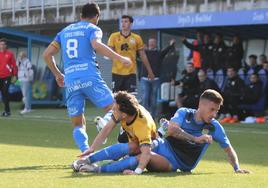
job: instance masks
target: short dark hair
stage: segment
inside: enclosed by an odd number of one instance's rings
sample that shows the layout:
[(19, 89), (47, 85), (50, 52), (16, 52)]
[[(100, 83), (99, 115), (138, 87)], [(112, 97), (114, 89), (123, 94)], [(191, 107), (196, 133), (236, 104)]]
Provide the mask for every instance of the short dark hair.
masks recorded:
[(132, 24), (134, 21), (133, 17), (129, 15), (122, 15), (121, 19), (129, 19), (129, 20)]
[(253, 54), (252, 54), (248, 57), (251, 58), (252, 58), (256, 60), (257, 58), (257, 56)]
[(223, 103), (223, 98), (220, 93), (215, 90), (211, 89), (209, 89), (205, 90), (201, 95), (200, 98), (201, 99), (199, 100), (204, 99), (214, 102), (214, 103), (222, 105)]
[(5, 42), (3, 43), (7, 44), (7, 39), (5, 38), (0, 38), (0, 42)]
[(82, 8), (81, 17), (84, 18), (90, 19), (100, 15), (100, 9), (98, 5), (99, 4), (93, 3), (89, 3), (85, 4)]
[(127, 91), (120, 91), (114, 94), (114, 96), (115, 101), (119, 106), (119, 110), (122, 112), (126, 113), (128, 115), (133, 115), (137, 114), (139, 106), (139, 104), (135, 96), (131, 94), (126, 92)]

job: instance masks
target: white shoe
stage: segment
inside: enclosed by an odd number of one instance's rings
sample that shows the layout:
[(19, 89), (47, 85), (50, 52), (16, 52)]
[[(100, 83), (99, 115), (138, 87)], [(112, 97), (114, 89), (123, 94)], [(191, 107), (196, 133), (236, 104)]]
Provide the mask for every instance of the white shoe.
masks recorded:
[(22, 109), (24, 110), (20, 111), (20, 114), (25, 114), (31, 112), (31, 109)]
[(98, 172), (98, 165), (96, 164), (86, 164), (84, 165), (79, 168), (79, 172)]
[[(98, 116), (96, 117), (95, 117), (94, 121), (96, 125), (96, 127), (99, 133), (104, 127), (105, 127), (108, 122), (103, 119), (102, 117)], [(103, 143), (104, 144), (106, 144), (107, 140), (107, 137)]]
[(74, 172), (79, 172), (79, 170), (82, 166), (87, 165), (91, 164), (90, 163), (87, 159), (77, 159), (79, 160), (75, 160), (71, 165), (71, 169), (72, 168)]

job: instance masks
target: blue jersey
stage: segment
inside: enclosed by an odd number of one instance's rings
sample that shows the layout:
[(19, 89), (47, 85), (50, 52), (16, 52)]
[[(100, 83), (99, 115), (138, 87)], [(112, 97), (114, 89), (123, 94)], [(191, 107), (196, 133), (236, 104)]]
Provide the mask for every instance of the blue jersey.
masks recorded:
[(96, 65), (96, 54), (90, 42), (95, 39), (101, 40), (102, 36), (102, 32), (100, 28), (93, 24), (89, 22), (83, 21), (71, 24), (63, 29), (63, 30), (59, 32), (52, 43), (56, 47), (61, 49), (64, 66), (65, 81), (65, 85), (71, 84), (75, 81), (80, 80), (86, 80), (87, 78), (91, 78), (100, 77), (100, 73)]
[[(188, 108), (181, 108), (177, 110), (177, 111), (170, 121), (174, 122), (179, 125), (185, 131), (190, 134), (194, 136), (198, 136), (202, 135), (202, 134), (203, 129), (208, 129), (209, 131), (208, 135), (209, 134), (212, 136), (213, 140), (219, 143), (220, 147), (223, 148), (230, 146), (230, 142), (223, 128), (219, 122), (217, 120), (213, 119), (212, 120), (209, 124), (207, 124), (203, 122), (196, 122), (193, 115), (195, 114), (196, 110)], [(186, 115), (192, 115), (192, 117), (187, 118)]]
[[(174, 170), (179, 169), (183, 171), (190, 171), (195, 168), (198, 163), (201, 159), (209, 145), (210, 144), (204, 143), (206, 144), (200, 144), (182, 140), (175, 138), (171, 136), (165, 137), (165, 141), (166, 147), (163, 143), (160, 147), (156, 148), (154, 152), (164, 156), (170, 161)], [(223, 128), (217, 120), (213, 119), (209, 124), (202, 122), (197, 122), (194, 117), (196, 110), (187, 108), (181, 108), (177, 110), (174, 116), (170, 121), (180, 125), (181, 128), (188, 133), (194, 136), (201, 136), (204, 129), (208, 129), (209, 130), (208, 134), (212, 135), (213, 140), (217, 142), (222, 148), (226, 148), (230, 146), (230, 142)]]

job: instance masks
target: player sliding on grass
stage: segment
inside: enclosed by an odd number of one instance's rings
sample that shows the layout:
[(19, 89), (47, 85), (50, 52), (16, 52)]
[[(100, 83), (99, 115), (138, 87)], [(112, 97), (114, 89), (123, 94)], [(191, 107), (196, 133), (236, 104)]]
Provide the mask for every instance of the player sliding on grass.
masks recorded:
[[(211, 135), (212, 139), (217, 142), (227, 155), (229, 161), (236, 173), (250, 173), (246, 170), (240, 169), (239, 163), (237, 155), (225, 133), (223, 128), (218, 121), (214, 119), (223, 102), (222, 96), (216, 90), (205, 90), (201, 96), (199, 101), (199, 105), (197, 110), (186, 108), (180, 108), (167, 124), (168, 128), (167, 137), (164, 139), (157, 139), (156, 146), (151, 155), (149, 165), (148, 163), (147, 169), (151, 171), (165, 172), (166, 171), (175, 171), (178, 169), (182, 171), (190, 171), (195, 168), (207, 149), (209, 145), (208, 143), (200, 144), (194, 143), (189, 139), (185, 142), (185, 136), (182, 134), (181, 129), (190, 134), (197, 137), (201, 135), (203, 130), (207, 130), (209, 135)], [(133, 170), (125, 170), (123, 174), (136, 174)], [(163, 156), (162, 158), (155, 154)]]
[[(107, 111), (111, 109), (113, 102), (113, 97), (112, 93), (103, 80), (96, 63), (96, 52), (112, 59), (120, 61), (125, 66), (130, 66), (131, 60), (116, 53), (101, 42), (102, 36), (102, 32), (100, 28), (96, 26), (98, 23), (100, 14), (100, 10), (97, 4), (93, 3), (91, 4), (87, 4), (82, 7), (81, 17), (81, 21), (73, 24), (71, 24), (58, 33), (54, 40), (44, 52), (43, 56), (49, 68), (56, 78), (57, 84), (61, 87), (65, 86), (66, 90), (67, 105), (68, 113), (74, 126), (73, 133), (73, 137), (77, 145), (82, 152), (88, 149), (88, 136), (86, 132), (86, 123), (84, 115), (85, 99), (89, 99), (94, 104), (98, 107), (104, 108)], [(57, 67), (53, 56), (59, 52), (61, 50), (64, 66), (64, 73), (63, 75)]]
[[(126, 169), (132, 169), (136, 174), (141, 174), (146, 167), (151, 157), (151, 151), (152, 141), (158, 138), (156, 126), (149, 112), (145, 108), (138, 104), (138, 102), (135, 96), (123, 91), (117, 92), (114, 97), (115, 103), (113, 107), (113, 114), (111, 119), (105, 127), (101, 130), (88, 150), (81, 155), (81, 158), (90, 154), (90, 156), (73, 162), (72, 167), (74, 171), (87, 172), (122, 172)], [(126, 131), (129, 141), (129, 143), (120, 143), (112, 145), (95, 153), (94, 152), (114, 129), (120, 120), (122, 128)], [(194, 137), (185, 132), (181, 131), (181, 135), (188, 140), (201, 143), (210, 141), (211, 136), (207, 135), (200, 135), (200, 137)], [(92, 163), (105, 160), (116, 160), (128, 155), (129, 156), (120, 160), (98, 167)], [(155, 154), (154, 156), (161, 160), (166, 160), (162, 156)], [(140, 156), (134, 156), (138, 154)]]

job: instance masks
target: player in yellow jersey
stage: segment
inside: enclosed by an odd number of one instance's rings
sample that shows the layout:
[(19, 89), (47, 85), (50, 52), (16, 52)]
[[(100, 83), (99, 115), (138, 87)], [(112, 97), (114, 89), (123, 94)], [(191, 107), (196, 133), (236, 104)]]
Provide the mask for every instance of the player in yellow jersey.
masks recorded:
[[(80, 159), (73, 162), (72, 167), (76, 172), (96, 172), (100, 173), (107, 172), (122, 172), (126, 170), (136, 174), (141, 174), (146, 167), (150, 170), (155, 171), (159, 170), (163, 171), (163, 167), (169, 165), (169, 164), (164, 157), (156, 153), (151, 153), (151, 147), (154, 145), (153, 142), (157, 141), (158, 137), (156, 130), (156, 126), (149, 112), (139, 104), (135, 96), (124, 91), (117, 92), (114, 97), (115, 101), (113, 107), (113, 114), (111, 119), (108, 123), (97, 136), (90, 148), (80, 155), (81, 157), (88, 156), (84, 159)], [(127, 134), (130, 143), (117, 143), (94, 153), (94, 152), (102, 143), (112, 131), (120, 120), (121, 126)], [(106, 160), (117, 160), (123, 157), (123, 159), (99, 167), (94, 164), (96, 162)], [(147, 166), (152, 158), (153, 156), (153, 161), (165, 161), (165, 163), (153, 168)], [(190, 135), (184, 131), (180, 131), (179, 134), (184, 137), (193, 141), (195, 141), (195, 137)], [(202, 141), (205, 137), (197, 139)], [(170, 168), (166, 168), (167, 172)], [(131, 156), (126, 157), (127, 155)]]
[[(152, 140), (158, 138), (156, 126), (149, 112), (145, 108), (140, 105), (134, 95), (128, 93), (124, 91), (116, 92), (114, 97), (115, 101), (113, 108), (113, 114), (111, 119), (108, 123), (100, 132), (96, 137), (93, 143), (88, 150), (85, 151), (81, 156), (86, 156), (91, 155), (85, 159), (81, 159), (76, 161), (72, 164), (72, 168), (76, 171), (97, 172), (122, 172), (126, 169), (137, 169), (137, 173), (141, 173), (146, 166), (150, 159), (150, 156)], [(119, 143), (112, 145), (97, 152), (93, 153), (102, 143), (112, 131), (120, 120), (121, 125), (128, 135), (129, 143)], [(98, 167), (91, 164), (99, 161), (108, 160), (117, 160), (127, 155), (131, 155), (130, 156), (118, 161), (113, 162), (109, 164)], [(134, 156), (140, 153), (140, 159)]]
[(113, 60), (112, 71), (112, 81), (113, 87), (112, 85), (113, 92), (121, 91), (136, 92), (136, 55), (138, 51), (140, 57), (148, 72), (148, 79), (154, 79), (154, 75), (149, 62), (145, 53), (143, 39), (137, 34), (131, 32), (131, 27), (134, 21), (132, 17), (124, 14), (121, 18), (121, 24), (122, 30), (119, 32), (112, 33), (108, 41), (108, 46), (112, 48), (116, 52), (120, 54), (130, 58), (132, 61), (132, 65), (128, 67), (123, 67), (121, 62), (117, 60)]

